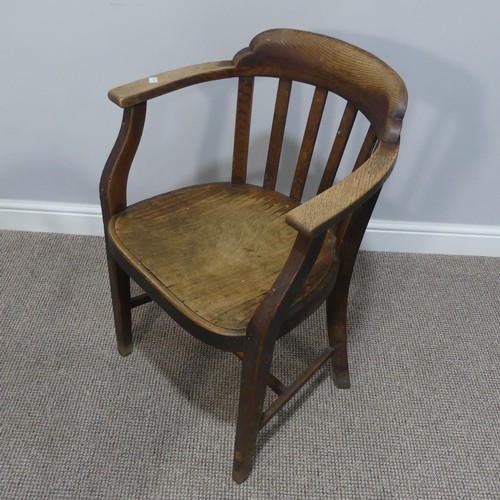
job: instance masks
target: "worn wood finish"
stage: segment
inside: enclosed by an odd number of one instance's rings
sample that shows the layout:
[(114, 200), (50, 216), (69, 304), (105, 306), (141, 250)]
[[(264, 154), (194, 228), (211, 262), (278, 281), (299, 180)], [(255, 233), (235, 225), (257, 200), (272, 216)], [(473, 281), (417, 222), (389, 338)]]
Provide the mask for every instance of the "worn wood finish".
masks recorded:
[(108, 253), (107, 263), (110, 281), (111, 294), (113, 306), (113, 314), (118, 352), (125, 357), (131, 353), (133, 349), (131, 323), (131, 308), (130, 285), (130, 278), (123, 270), (112, 256)]
[(126, 208), (127, 204), (126, 191), (129, 172), (142, 136), (146, 114), (146, 102), (124, 110), (122, 124), (114, 146), (107, 161), (101, 176), (99, 190), (103, 216), (104, 225), (106, 226), (112, 216)]
[[(342, 389), (350, 386), (347, 352), (347, 309), (349, 286), (359, 246), (378, 196), (396, 161), (407, 95), (404, 83), (390, 67), (369, 53), (334, 38), (296, 30), (279, 29), (259, 34), (230, 61), (213, 62), (161, 73), (153, 84), (148, 78), (111, 90), (110, 99), (125, 109), (121, 131), (103, 172), (100, 189), (118, 347), (123, 356), (132, 351), (130, 309), (153, 299), (185, 329), (207, 344), (236, 353), (242, 360), (240, 395), (232, 477), (239, 483), (247, 478), (252, 468), (258, 432), (328, 359), (332, 359), (335, 384)], [(147, 101), (189, 85), (232, 77), (238, 85), (231, 182), (188, 187), (127, 206), (126, 193), (128, 174), (142, 134)], [(269, 372), (276, 341), (315, 311), (326, 300), (329, 347), (287, 388)], [(261, 76), (279, 78), (263, 187), (249, 186), (246, 181), (254, 80)], [(314, 85), (315, 90), (289, 197), (275, 192), (285, 130), (294, 125), (286, 122), (293, 81)], [(326, 100), (330, 91), (344, 98), (347, 102), (316, 196), (300, 204)], [(333, 184), (358, 112), (368, 119), (370, 126), (351, 174), (337, 184)], [(265, 412), (263, 406), (268, 384), (279, 396)], [(130, 277), (136, 281), (146, 294), (130, 298)]]
[(375, 128), (371, 124), (370, 126), (364, 140), (355, 163), (353, 170), (354, 171), (361, 167), (370, 157), (373, 151), (377, 141), (377, 136)]
[[(269, 373), (268, 378), (267, 384), (277, 395), (281, 395), (286, 389), (286, 386), (278, 379), (271, 373)], [(244, 357), (244, 356), (243, 352), (234, 352), (235, 355), (242, 361)]]
[(122, 124), (117, 139), (104, 168), (100, 182), (100, 196), (107, 247), (107, 259), (113, 308), (113, 312), (118, 350), (123, 357), (132, 352), (130, 279), (112, 255), (109, 243), (109, 234), (106, 229), (110, 219), (113, 215), (126, 208), (126, 190), (129, 171), (141, 138), (146, 114), (146, 102), (142, 104), (126, 109), (123, 114)]
[(398, 144), (381, 143), (373, 155), (359, 168), (350, 175), (330, 188), (291, 211), (287, 216), (286, 222), (303, 234), (311, 237), (342, 221), (346, 216), (364, 203), (379, 190), (391, 172), (396, 161), (398, 150)]
[[(226, 336), (245, 335), (248, 322), (279, 274), (294, 243), (296, 232), (284, 222), (285, 214), (299, 203), (277, 192), (253, 186), (223, 183), (192, 187), (156, 197), (130, 207), (115, 217), (108, 228), (113, 245), (136, 267), (160, 283), (161, 290), (166, 299), (185, 315), (204, 328)], [(318, 261), (296, 301), (299, 302), (318, 291), (323, 295), (325, 288), (321, 283), (332, 279), (332, 269), (336, 263), (334, 256), (334, 237), (330, 234)]]
[(332, 361), (333, 376), (335, 385), (339, 388), (344, 389), (350, 388), (350, 381), (348, 365), (347, 340), (347, 312), (349, 288), (356, 258), (368, 223), (379, 195), (380, 190), (350, 216), (349, 224), (344, 225), (345, 232), (342, 236), (343, 240), (339, 248), (341, 263), (334, 287), (326, 302), (327, 323), (329, 343), (334, 350)]
[(265, 426), (281, 409), (307, 382), (334, 354), (336, 348), (332, 346), (324, 350), (301, 374), (292, 384), (282, 390), (278, 398), (276, 398), (267, 410), (262, 415), (260, 424), (261, 428)]
[(311, 270), (321, 249), (325, 237), (325, 233), (311, 239), (299, 234), (284, 266), (281, 272), (250, 321), (247, 330), (241, 379), (238, 417), (233, 468), (233, 479), (239, 483), (243, 482), (251, 472), (253, 465), (257, 435), (260, 429), (267, 383), (276, 339), (287, 311)]
[(290, 193), (290, 197), (297, 200), (301, 199), (305, 185), (320, 124), (328, 94), (326, 89), (317, 87), (313, 96), (310, 112), (306, 126), (302, 143)]
[[(373, 126), (370, 125), (359, 152), (352, 171), (354, 172), (364, 164), (370, 157), (375, 147), (377, 140), (376, 132)], [(339, 237), (339, 241), (337, 244), (337, 249), (341, 246), (344, 239), (344, 236), (350, 226), (352, 214), (349, 214), (336, 229), (336, 233)]]
[(354, 104), (374, 125), (380, 139), (389, 142), (397, 142), (400, 132), (402, 119), (406, 109), (407, 94), (405, 85), (399, 76), (386, 64), (371, 54), (350, 44), (331, 37), (297, 30), (280, 29), (266, 31), (254, 37), (248, 48), (241, 51), (233, 58), (233, 62), (244, 74), (246, 70), (256, 75), (262, 75), (288, 78), (328, 89)]
[(218, 61), (189, 66), (153, 75), (157, 78), (157, 83), (151, 83), (149, 77), (117, 87), (109, 91), (108, 95), (109, 99), (122, 108), (127, 108), (182, 88), (208, 81), (212, 81), (220, 79), (238, 76), (239, 72), (235, 68), (231, 61)]
[(131, 298), (130, 302), (131, 308), (139, 307), (139, 306), (143, 305), (152, 301), (151, 297), (144, 293)]
[(282, 148), (284, 136), (292, 85), (292, 81), (288, 80), (280, 79), (278, 87), (276, 102), (271, 133), (265, 172), (263, 186), (270, 189), (275, 189), (277, 178)]
[(321, 193), (332, 186), (334, 180), (338, 170), (353, 126), (357, 115), (357, 110), (352, 103), (348, 102), (343, 113), (331, 151), (328, 159), (325, 168), (318, 190), (317, 194)]
[[(373, 125), (370, 125), (364, 139), (354, 165), (352, 171), (354, 172), (364, 164), (371, 156), (377, 144), (377, 138), (376, 131)], [(344, 239), (345, 234), (349, 228), (351, 223), (352, 213), (346, 217), (336, 229), (336, 233), (339, 237), (340, 241), (336, 247), (340, 247)], [(369, 203), (366, 201), (365, 205)]]
[(235, 130), (235, 134), (233, 154), (233, 159), (232, 182), (238, 184), (243, 184), (246, 180), (248, 153), (250, 133), (254, 81), (254, 77), (241, 77), (239, 80)]

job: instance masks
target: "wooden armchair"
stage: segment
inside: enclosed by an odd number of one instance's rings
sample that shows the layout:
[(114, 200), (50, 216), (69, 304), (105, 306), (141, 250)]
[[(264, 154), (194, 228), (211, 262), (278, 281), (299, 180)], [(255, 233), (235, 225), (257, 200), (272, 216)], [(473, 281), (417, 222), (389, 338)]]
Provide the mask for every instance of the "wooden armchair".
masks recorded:
[[(396, 160), (407, 95), (404, 83), (392, 69), (371, 54), (334, 38), (297, 30), (277, 29), (259, 34), (231, 60), (197, 65), (159, 74), (155, 83), (146, 78), (111, 90), (108, 97), (125, 111), (121, 129), (102, 175), (100, 187), (118, 350), (124, 357), (132, 351), (131, 309), (154, 299), (182, 328), (209, 345), (235, 353), (242, 361), (241, 385), (234, 457), (233, 478), (240, 484), (250, 475), (258, 432), (328, 359), (332, 359), (335, 386), (350, 388), (346, 342), (347, 299), (353, 266), (365, 230), (379, 193)], [(127, 206), (126, 195), (128, 173), (141, 138), (148, 100), (188, 86), (225, 78), (235, 78), (238, 87), (231, 182), (190, 186)], [(309, 316), (326, 301), (328, 348), (287, 388), (269, 372), (276, 341)], [(262, 188), (246, 183), (246, 177), (254, 80), (260, 76), (277, 79), (277, 95)], [(292, 83), (299, 82), (314, 86), (312, 103), (288, 196), (275, 191)], [(345, 108), (315, 197), (300, 204), (324, 107), (330, 92), (345, 99)], [(351, 173), (339, 182), (333, 183), (358, 113), (365, 115), (369, 127)], [(268, 409), (263, 409), (267, 384), (278, 396)], [(130, 298), (130, 276), (146, 293)]]

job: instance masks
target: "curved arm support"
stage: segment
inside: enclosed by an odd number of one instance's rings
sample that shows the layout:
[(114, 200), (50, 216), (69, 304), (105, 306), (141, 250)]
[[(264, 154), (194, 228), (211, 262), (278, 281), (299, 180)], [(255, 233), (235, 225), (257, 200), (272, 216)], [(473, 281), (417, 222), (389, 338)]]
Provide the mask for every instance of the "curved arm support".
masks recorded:
[[(256, 380), (248, 381), (249, 387), (258, 387), (260, 382), (265, 384), (267, 379), (266, 370), (260, 371), (256, 365), (266, 365), (271, 362), (274, 344), (276, 340), (287, 311), (311, 270), (321, 249), (325, 237), (324, 233), (315, 238), (311, 239), (299, 234), (284, 266), (281, 272), (259, 307), (254, 314), (248, 326), (245, 342), (244, 355), (246, 360), (253, 359), (251, 363), (243, 365), (243, 377), (251, 377), (250, 372), (264, 376), (260, 381)], [(249, 368), (249, 373), (245, 373), (245, 368)]]
[(339, 222), (363, 204), (372, 196), (379, 191), (392, 170), (396, 160), (399, 148), (399, 144), (388, 144), (382, 142), (371, 157), (360, 167), (343, 180), (330, 188), (289, 212), (285, 221), (300, 233), (311, 238), (322, 233)]
[(264, 335), (268, 336), (268, 332), (278, 333), (285, 315), (312, 268), (321, 249), (325, 236), (325, 232), (313, 238), (298, 234), (293, 247), (282, 270), (261, 304), (254, 314), (248, 325), (246, 341), (250, 343), (254, 342), (256, 338), (260, 339)]
[(146, 112), (146, 103), (142, 103), (124, 110), (122, 124), (116, 141), (104, 168), (100, 182), (100, 196), (103, 215), (103, 220), (106, 227), (112, 216), (126, 208), (126, 191), (129, 172), (141, 138), (145, 120)]

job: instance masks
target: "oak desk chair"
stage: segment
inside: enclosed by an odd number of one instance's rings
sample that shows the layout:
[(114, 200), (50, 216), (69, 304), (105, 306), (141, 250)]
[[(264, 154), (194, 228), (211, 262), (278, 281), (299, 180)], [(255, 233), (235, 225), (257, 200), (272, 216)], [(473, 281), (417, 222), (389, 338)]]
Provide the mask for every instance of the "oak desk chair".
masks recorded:
[[(102, 174), (100, 187), (118, 350), (124, 357), (132, 351), (131, 309), (153, 299), (185, 330), (209, 345), (235, 353), (243, 361), (234, 457), (233, 478), (240, 484), (250, 475), (258, 432), (323, 364), (332, 358), (334, 382), (338, 388), (350, 388), (346, 342), (347, 297), (355, 259), (369, 219), (382, 186), (394, 166), (407, 99), (405, 84), (391, 68), (369, 53), (334, 38), (297, 30), (279, 29), (259, 33), (246, 48), (237, 53), (232, 60), (201, 64), (159, 74), (155, 83), (146, 78), (111, 90), (108, 97), (125, 111), (119, 135)], [(127, 206), (126, 191), (128, 174), (142, 134), (148, 100), (194, 84), (235, 77), (238, 87), (231, 182), (190, 186)], [(276, 340), (312, 314), (326, 300), (329, 347), (287, 388), (269, 372)], [(259, 77), (277, 78), (277, 95), (262, 188), (246, 183), (247, 163), (254, 80)], [(314, 86), (312, 102), (288, 197), (275, 189), (293, 81)], [(326, 100), (331, 92), (345, 99), (345, 108), (315, 197), (300, 204)], [(351, 173), (339, 182), (333, 183), (358, 112), (366, 117), (369, 126)], [(263, 407), (267, 384), (279, 395), (265, 412)], [(131, 299), (130, 276), (146, 293)]]

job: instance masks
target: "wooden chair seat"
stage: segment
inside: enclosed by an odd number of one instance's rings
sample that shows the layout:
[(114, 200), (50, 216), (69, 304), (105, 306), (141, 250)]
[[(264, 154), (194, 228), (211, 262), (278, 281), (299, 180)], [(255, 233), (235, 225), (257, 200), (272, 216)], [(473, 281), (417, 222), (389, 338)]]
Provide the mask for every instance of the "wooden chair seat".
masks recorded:
[[(124, 254), (129, 264), (142, 273), (145, 277), (171, 305), (193, 320), (199, 327), (224, 336), (244, 336), (250, 319), (281, 271), (296, 239), (296, 231), (285, 222), (286, 213), (301, 203), (275, 191), (255, 186), (226, 183), (216, 183), (185, 188), (148, 199), (131, 206), (110, 221), (109, 233), (112, 244)], [(321, 304), (333, 285), (337, 262), (334, 249), (335, 237), (329, 232), (313, 269), (297, 296), (290, 311), (288, 324), (295, 324), (294, 318), (304, 310)]]

